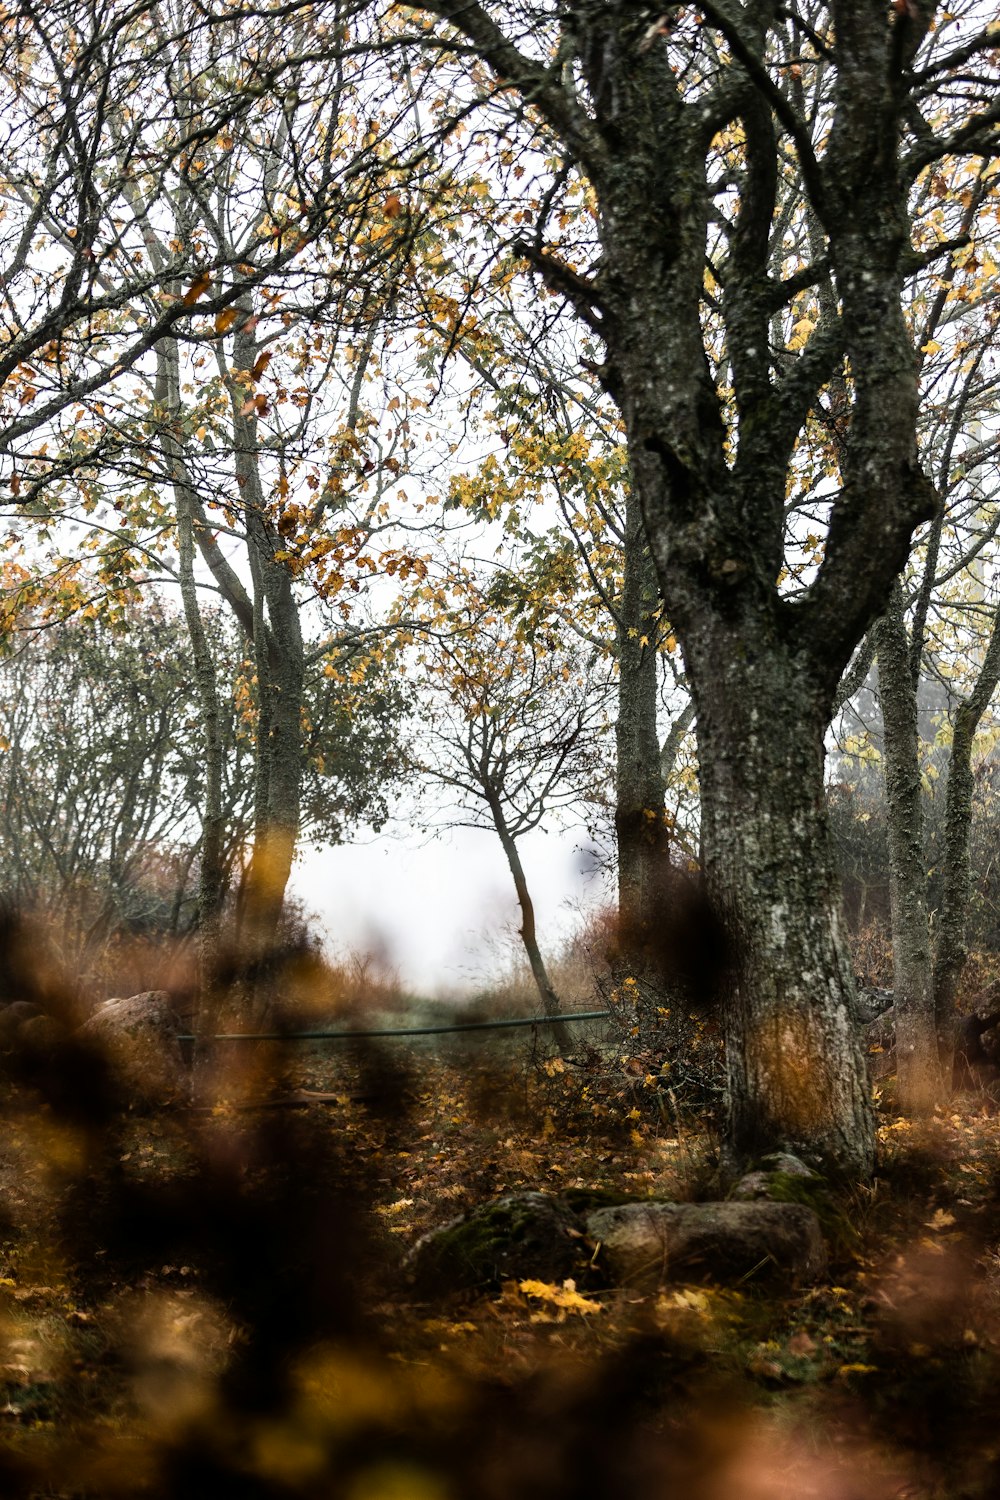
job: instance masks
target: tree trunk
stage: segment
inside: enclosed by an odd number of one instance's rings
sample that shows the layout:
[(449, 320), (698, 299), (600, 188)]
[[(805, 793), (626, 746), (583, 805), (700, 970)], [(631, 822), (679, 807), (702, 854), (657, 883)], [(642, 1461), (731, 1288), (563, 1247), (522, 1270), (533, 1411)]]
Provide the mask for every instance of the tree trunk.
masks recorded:
[(967, 958), (966, 922), (971, 890), (971, 874), (969, 864), (969, 839), (971, 830), (974, 781), (971, 765), (971, 756), (977, 721), (966, 703), (957, 710), (949, 760), (946, 796), (942, 898), (938, 919), (934, 972), (935, 1008), (938, 1025), (944, 1030), (953, 1017), (959, 983)]
[(942, 1086), (935, 1017), (923, 829), (916, 684), (912, 671), (902, 592), (897, 583), (886, 614), (875, 625), (880, 695), (884, 730), (884, 772), (887, 798), (897, 1071), (900, 1107), (907, 1113), (928, 1113), (941, 1098)]
[[(215, 1032), (219, 1006), (216, 975), (219, 957), (220, 923), (226, 888), (224, 852), (223, 773), (223, 741), (216, 669), (197, 598), (194, 569), (196, 496), (181, 443), (169, 426), (164, 431), (164, 448), (172, 469), (176, 520), (181, 600), (192, 651), (197, 696), (199, 701), (204, 757), (204, 797), (201, 813), (202, 828), (197, 915), (198, 969), (198, 1006), (197, 1029), (202, 1038)], [(164, 344), (158, 350), (158, 395), (172, 413), (180, 410), (179, 352), (175, 343)]]
[[(516, 841), (510, 832), (499, 799), (486, 793), (496, 829), (504, 850), (514, 882), (521, 915), (520, 934), (546, 1017), (559, 1017), (561, 1009), (560, 1002), (549, 977), (537, 941), (534, 910)], [(572, 1042), (569, 1030), (560, 1020), (549, 1028), (558, 1047), (563, 1053), (570, 1050)]]
[(659, 1008), (668, 1005), (665, 977), (656, 957), (669, 865), (669, 838), (665, 818), (664, 789), (657, 729), (658, 664), (656, 655), (658, 586), (637, 500), (630, 495), (626, 503), (622, 590), (617, 620), (618, 706), (616, 725), (615, 825), (618, 866), (618, 923), (610, 959), (613, 982), (618, 990), (627, 978), (636, 982), (641, 1024), (655, 1025)]
[(199, 870), (198, 927), (202, 984), (209, 980), (218, 958), (219, 926), (226, 886), (223, 850), (224, 821), (222, 787), (222, 739), (216, 670), (197, 600), (193, 570), (193, 516), (183, 482), (177, 485), (177, 502), (181, 590), (183, 606), (191, 644), (200, 707), (204, 745), (205, 787), (202, 815), (202, 837)]
[(1000, 607), (991, 622), (991, 634), (979, 674), (970, 695), (956, 710), (946, 796), (945, 849), (943, 865), (943, 889), (934, 968), (936, 1014), (939, 1027), (946, 1031), (954, 1016), (957, 989), (967, 956), (966, 941), (967, 910), (971, 894), (969, 846), (975, 785), (971, 762), (976, 731), (1000, 679)]
[(230, 385), (237, 481), (240, 488), (254, 590), (253, 619), (255, 659), (258, 679), (258, 717), (254, 848), (246, 888), (245, 937), (251, 956), (261, 959), (274, 944), (300, 828), (302, 764), (302, 715), (305, 663), (300, 619), (289, 573), (275, 557), (283, 543), (268, 514), (259, 468), (256, 413), (244, 410), (259, 352), (249, 302), (240, 309), (249, 316), (245, 326), (234, 335), (233, 373)]
[(687, 660), (696, 703), (702, 795), (703, 843), (707, 886), (730, 945), (724, 1012), (729, 1096), (728, 1146), (736, 1162), (781, 1146), (851, 1175), (869, 1176), (874, 1163), (874, 1134), (865, 1071), (854, 1023), (854, 984), (840, 916), (840, 898), (828, 836), (823, 773), (827, 704), (810, 688), (793, 651), (758, 634), (750, 652), (751, 630), (706, 619), (688, 633)]
[(190, 485), (182, 470), (175, 481), (181, 595), (192, 651), (200, 707), (204, 749), (205, 778), (198, 892), (198, 1006), (195, 1030), (197, 1035), (192, 1072), (192, 1097), (196, 1103), (213, 1104), (212, 1040), (217, 1031), (223, 995), (219, 983), (222, 911), (226, 893), (223, 798), (222, 794), (223, 750), (216, 670), (197, 599), (193, 567), (194, 549), (194, 510)]

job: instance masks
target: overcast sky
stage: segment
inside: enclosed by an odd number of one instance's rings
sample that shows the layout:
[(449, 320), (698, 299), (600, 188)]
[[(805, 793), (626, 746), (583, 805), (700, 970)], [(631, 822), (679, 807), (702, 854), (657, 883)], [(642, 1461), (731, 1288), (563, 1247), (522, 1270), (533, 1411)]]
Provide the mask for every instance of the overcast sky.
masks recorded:
[[(292, 889), (321, 920), (333, 949), (351, 947), (379, 953), (395, 967), (404, 986), (425, 994), (444, 994), (468, 987), (502, 968), (518, 924), (513, 883), (497, 838), (486, 831), (459, 829), (427, 842), (400, 834), (381, 835), (367, 843), (304, 851), (293, 872)], [(581, 847), (586, 837), (579, 830), (532, 834), (521, 840), (522, 859), (536, 908), (539, 938), (544, 952), (552, 952), (577, 923), (578, 905), (599, 903), (605, 890), (601, 877), (585, 873), (591, 862)]]

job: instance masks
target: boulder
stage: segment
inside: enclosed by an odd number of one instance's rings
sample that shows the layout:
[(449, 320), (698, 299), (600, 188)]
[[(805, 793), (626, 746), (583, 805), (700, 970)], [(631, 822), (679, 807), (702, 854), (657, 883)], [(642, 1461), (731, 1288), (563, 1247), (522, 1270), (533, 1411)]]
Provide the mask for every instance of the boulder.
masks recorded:
[(587, 1235), (599, 1245), (599, 1264), (615, 1284), (653, 1285), (672, 1280), (705, 1280), (730, 1284), (773, 1279), (807, 1281), (817, 1278), (826, 1267), (826, 1247), (816, 1212), (802, 1204), (764, 1201), (689, 1204), (654, 1202), (599, 1209), (586, 1216)]
[(822, 1187), (823, 1180), (796, 1156), (788, 1152), (774, 1152), (763, 1158), (759, 1167), (745, 1175), (731, 1192), (730, 1199), (737, 1201), (752, 1201), (760, 1199), (770, 1199), (774, 1201), (804, 1201), (810, 1206), (808, 1195), (803, 1191), (809, 1182)]
[(429, 1233), (415, 1245), (408, 1259), (408, 1269), (419, 1292), (431, 1295), (460, 1290), (484, 1290), (497, 1287), (507, 1280), (527, 1278), (559, 1283), (577, 1271), (583, 1238), (580, 1223), (565, 1202), (544, 1193), (532, 1191), (503, 1197), (476, 1208)]
[(18, 1042), (38, 1051), (44, 1052), (64, 1040), (68, 1034), (67, 1029), (58, 1019), (49, 1015), (41, 1014), (23, 1020), (18, 1031)]
[(0, 1045), (11, 1045), (24, 1023), (40, 1016), (39, 1008), (28, 1001), (16, 1001), (0, 1009)]
[(890, 1006), (862, 1029), (862, 1049), (866, 1056), (870, 1081), (875, 1082), (894, 1074), (896, 1070), (895, 1031), (895, 1008)]
[(867, 1025), (894, 1005), (894, 991), (886, 988), (859, 984), (856, 991), (856, 1016), (860, 1025)]
[(946, 1033), (951, 1044), (953, 1063), (952, 1085), (956, 1090), (988, 1088), (996, 1083), (1000, 1073), (1000, 1012), (977, 1013), (975, 1009), (971, 1015), (954, 1016)]
[(98, 1042), (109, 1058), (126, 1090), (138, 1102), (153, 1104), (174, 1102), (189, 1092), (178, 1035), (183, 1031), (183, 1023), (173, 1008), (170, 995), (163, 991), (151, 991), (124, 998), (112, 998), (101, 1004), (79, 1030), (80, 1036)]

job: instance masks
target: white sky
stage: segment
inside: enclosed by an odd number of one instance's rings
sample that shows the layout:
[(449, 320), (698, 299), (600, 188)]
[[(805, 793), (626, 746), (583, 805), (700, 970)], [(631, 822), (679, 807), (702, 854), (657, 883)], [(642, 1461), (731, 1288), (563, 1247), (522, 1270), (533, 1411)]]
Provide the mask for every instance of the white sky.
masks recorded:
[[(499, 841), (488, 830), (456, 829), (427, 842), (416, 835), (387, 832), (363, 844), (303, 850), (293, 873), (291, 888), (321, 920), (332, 949), (357, 948), (378, 954), (397, 970), (402, 985), (427, 995), (455, 993), (503, 969), (515, 943), (518, 923), (514, 887)], [(529, 834), (519, 844), (534, 905), (542, 954), (550, 955), (576, 926), (578, 904), (597, 904), (605, 893), (601, 876), (589, 874), (582, 830)]]

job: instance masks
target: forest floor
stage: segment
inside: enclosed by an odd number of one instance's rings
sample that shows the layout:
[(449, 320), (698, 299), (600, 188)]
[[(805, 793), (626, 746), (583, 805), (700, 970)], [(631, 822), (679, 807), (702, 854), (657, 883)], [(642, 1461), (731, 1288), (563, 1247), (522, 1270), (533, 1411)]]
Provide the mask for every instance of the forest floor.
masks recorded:
[(577, 1283), (521, 1285), (418, 1302), (405, 1278), (404, 1255), (426, 1230), (506, 1191), (581, 1188), (685, 1200), (716, 1196), (714, 1132), (641, 1075), (593, 1055), (576, 1066), (509, 1046), (499, 1072), (487, 1047), (442, 1052), (305, 1055), (275, 1074), (266, 1048), (230, 1067), (224, 1101), (211, 1108), (113, 1116), (75, 1085), (4, 1085), (6, 1133), (0, 1159), (0, 1432), (0, 1495), (85, 1500), (138, 1496), (345, 1497), (349, 1500), (544, 1500), (646, 1491), (683, 1500), (885, 1500), (977, 1500), (1000, 1494), (1000, 1123), (992, 1100), (963, 1095), (920, 1126), (880, 1111), (880, 1168), (873, 1184), (837, 1196), (845, 1227), (831, 1248), (831, 1272), (818, 1286), (668, 1286), (646, 1293)]

